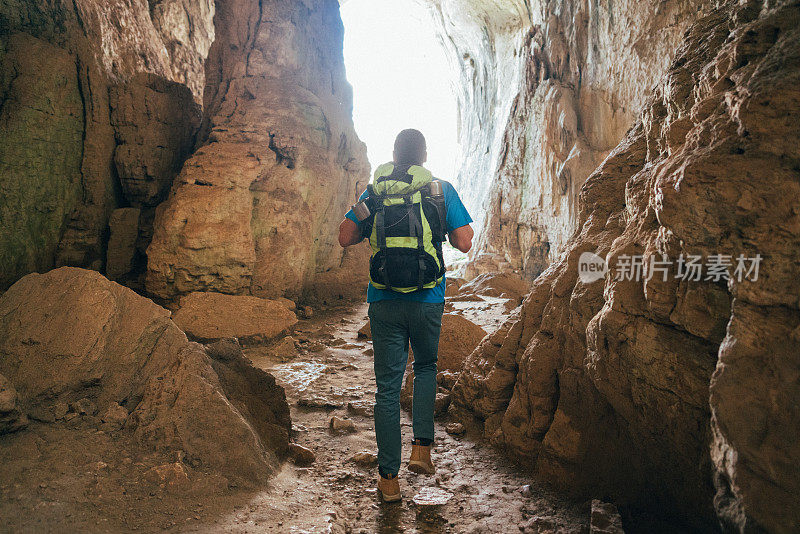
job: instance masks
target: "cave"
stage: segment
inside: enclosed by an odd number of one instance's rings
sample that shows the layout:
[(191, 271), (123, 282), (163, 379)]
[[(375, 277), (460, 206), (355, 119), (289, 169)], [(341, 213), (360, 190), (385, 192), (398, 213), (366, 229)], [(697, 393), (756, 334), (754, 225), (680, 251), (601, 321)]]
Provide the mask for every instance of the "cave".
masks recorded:
[[(669, 0), (619, 3), (608, 0), (124, 0), (18, 0), (0, 5), (0, 460), (0, 530), (4, 531), (529, 532), (797, 532), (800, 528), (800, 90), (800, 6), (796, 0)], [(429, 132), (430, 167), (459, 193), (476, 233), (468, 254), (450, 253), (436, 375), (436, 476), (407, 475), (403, 504), (376, 504), (373, 345), (365, 300), (371, 251), (365, 242), (343, 248), (338, 226), (390, 154), (396, 130), (420, 126)], [(414, 374), (409, 363), (400, 394), (403, 427), (411, 426)], [(437, 73), (428, 108), (404, 103), (398, 94), (420, 90)], [(403, 80), (416, 63), (422, 76)]]

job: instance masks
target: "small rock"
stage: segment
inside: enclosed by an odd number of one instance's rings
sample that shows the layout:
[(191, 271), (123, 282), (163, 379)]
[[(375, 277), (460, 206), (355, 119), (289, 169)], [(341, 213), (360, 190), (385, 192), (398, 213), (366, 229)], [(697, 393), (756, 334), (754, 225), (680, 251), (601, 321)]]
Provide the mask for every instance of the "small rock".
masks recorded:
[(308, 448), (295, 443), (290, 443), (289, 446), (290, 457), (294, 464), (302, 467), (306, 467), (311, 465), (317, 460), (314, 452)]
[(347, 410), (350, 415), (355, 415), (365, 417), (372, 417), (374, 412), (373, 404), (371, 402), (362, 400), (360, 401), (351, 401), (347, 403)]
[(597, 499), (593, 499), (591, 506), (590, 534), (624, 534), (621, 518), (615, 505), (603, 502)]
[(369, 321), (366, 322), (358, 331), (357, 336), (358, 338), (362, 338), (371, 339), (371, 329)]
[(303, 318), (308, 319), (312, 318), (314, 314), (314, 309), (310, 306), (300, 306), (297, 311), (299, 316)]
[(434, 413), (435, 417), (437, 417), (445, 414), (450, 404), (450, 395), (442, 393), (437, 393), (435, 401), (434, 409)]
[(452, 390), (459, 375), (453, 372), (445, 370), (438, 373), (436, 379), (437, 377), (437, 384), (442, 387), (448, 390)]
[(118, 430), (122, 428), (129, 414), (126, 408), (116, 403), (111, 403), (101, 417), (102, 424), (101, 429), (105, 431), (111, 431)]
[(144, 475), (145, 480), (152, 484), (157, 484), (162, 488), (175, 488), (188, 489), (189, 485), (189, 477), (183, 464), (178, 462), (165, 464), (151, 468)]
[(335, 416), (330, 419), (329, 427), (333, 432), (342, 433), (351, 433), (356, 432), (356, 427), (352, 420), (345, 418), (340, 418)]
[(373, 467), (377, 465), (377, 455), (371, 452), (367, 451), (362, 451), (357, 453), (350, 458), (350, 461), (362, 467), (368, 468)]
[(372, 347), (365, 349), (363, 352), (364, 355), (368, 356), (372, 356), (374, 355), (374, 351)]
[(269, 348), (269, 352), (272, 357), (284, 361), (292, 359), (297, 355), (297, 341), (291, 336), (287, 335), (275, 343)]
[(57, 402), (53, 405), (52, 410), (53, 416), (55, 420), (59, 420), (64, 419), (69, 411), (69, 405), (65, 402)]
[(531, 486), (526, 484), (526, 485), (521, 486), (519, 490), (523, 497), (528, 498), (532, 497), (532, 493)]
[(97, 411), (96, 405), (88, 398), (83, 398), (70, 404), (70, 409), (74, 412), (80, 415), (95, 415)]
[(415, 504), (422, 507), (439, 506), (446, 504), (453, 496), (453, 494), (440, 488), (434, 487), (426, 487), (419, 491), (412, 499)]
[(317, 396), (310, 397), (301, 397), (297, 402), (297, 406), (312, 410), (329, 410), (341, 408), (344, 406), (343, 401), (334, 400), (329, 398)]
[(463, 435), (466, 430), (463, 424), (458, 422), (454, 422), (446, 425), (445, 429), (448, 434), (455, 435)]

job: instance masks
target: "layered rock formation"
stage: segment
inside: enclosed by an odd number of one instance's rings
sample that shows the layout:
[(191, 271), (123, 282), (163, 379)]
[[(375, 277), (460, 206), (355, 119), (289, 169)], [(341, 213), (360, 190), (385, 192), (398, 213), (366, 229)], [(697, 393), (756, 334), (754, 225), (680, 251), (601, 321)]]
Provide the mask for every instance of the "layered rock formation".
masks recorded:
[(368, 169), (364, 148), (352, 128), (352, 91), (345, 78), (342, 51), (342, 27), (337, 2), (252, 2), (231, 0), (217, 3), (216, 39), (209, 56), (203, 146), (187, 161), (169, 197), (156, 216), (154, 238), (148, 250), (147, 290), (164, 300), (193, 291), (210, 291), (266, 297), (299, 296), (310, 289), (315, 275), (342, 267), (342, 254), (336, 242), (336, 227), (347, 207), (366, 184)]
[(276, 385), (273, 377), (253, 367), (236, 344), (221, 342), (207, 347), (187, 341), (186, 336), (170, 319), (169, 311), (92, 271), (65, 267), (42, 275), (30, 274), (13, 285), (0, 299), (0, 373), (5, 376), (0, 385), (0, 430), (9, 431), (21, 427), (21, 413), (41, 423), (60, 423), (77, 417), (81, 425), (116, 433), (121, 443), (130, 436), (146, 450), (178, 451), (187, 463), (215, 471), (232, 480), (249, 484), (262, 483), (288, 451), (290, 420), (283, 389)]
[(430, 1), (457, 71), (462, 163), (456, 185), (464, 194), (467, 206), (477, 217), (479, 232), (467, 271), (469, 275), (500, 269), (521, 269), (531, 281), (564, 251), (567, 242), (578, 225), (577, 199), (582, 183), (629, 129), (651, 89), (662, 76), (686, 27), (711, 3), (705, 0), (673, 0), (655, 3), (627, 2), (623, 3), (567, 1), (547, 2), (466, 0), (461, 2)]
[[(3, 264), (0, 286), (3, 290), (25, 273), (69, 264), (103, 271), (110, 260), (112, 277), (143, 291), (146, 251), (154, 233), (155, 207), (164, 201), (187, 156), (194, 152), (201, 123), (200, 150), (186, 168), (157, 226), (148, 290), (164, 299), (195, 289), (271, 296), (307, 294), (319, 300), (351, 296), (354, 278), (334, 240), (335, 224), (368, 178), (365, 150), (352, 129), (352, 94), (344, 75), (341, 22), (336, 1), (259, 3), (246, 0), (137, 0), (130, 2), (52, 2), (25, 0), (0, 7), (0, 122), (3, 177), (0, 181), (0, 258)], [(134, 257), (129, 259), (129, 244), (108, 250), (108, 224), (114, 208), (140, 208), (138, 224), (115, 229), (137, 234)], [(312, 281), (320, 274), (319, 288)]]
[(204, 82), (203, 63), (213, 37), (213, 3), (177, 0), (114, 2), (95, 1), (61, 2), (27, 0), (4, 3), (0, 8), (0, 159), (0, 264), (0, 289), (4, 289), (27, 272), (46, 270), (62, 264), (104, 269), (108, 217), (115, 207), (139, 204), (139, 196), (118, 183), (117, 172), (123, 181), (143, 179), (168, 186), (190, 147), (199, 118), (192, 102), (201, 98)]
[[(537, 279), (520, 312), (472, 353), (452, 395), (462, 413), (471, 413), (489, 438), (537, 467), (538, 472), (561, 486), (605, 491), (626, 503), (667, 511), (697, 528), (713, 528), (714, 509), (725, 527), (740, 531), (790, 532), (800, 524), (797, 497), (800, 493), (800, 450), (794, 437), (800, 432), (797, 343), (800, 320), (800, 223), (797, 143), (800, 107), (796, 88), (800, 77), (800, 7), (796, 2), (731, 2), (698, 21), (688, 32), (666, 76), (649, 99), (638, 123), (580, 189), (579, 230), (564, 256)], [(583, 253), (594, 253), (608, 261), (609, 271), (597, 280), (580, 276), (579, 265)], [(638, 279), (627, 266), (639, 254), (646, 264), (668, 257), (667, 268)], [(678, 259), (698, 256), (705, 269), (697, 280)], [(727, 265), (728, 279), (714, 274), (713, 263)], [(737, 260), (761, 255), (757, 280), (751, 262)]]

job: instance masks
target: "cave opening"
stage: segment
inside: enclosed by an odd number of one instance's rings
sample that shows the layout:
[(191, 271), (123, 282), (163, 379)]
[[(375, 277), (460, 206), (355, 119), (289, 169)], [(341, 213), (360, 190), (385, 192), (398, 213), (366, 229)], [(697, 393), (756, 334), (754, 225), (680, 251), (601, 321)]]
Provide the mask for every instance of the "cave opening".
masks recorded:
[(354, 124), (359, 137), (367, 144), (369, 160), (373, 170), (379, 165), (391, 159), (394, 138), (398, 132), (406, 128), (417, 128), (426, 136), (428, 147), (427, 166), (437, 178), (454, 181), (459, 151), (457, 128), (457, 103), (453, 88), (457, 80), (435, 28), (428, 7), (415, 0), (349, 0), (340, 7), (345, 30), (344, 55), (347, 77), (354, 90)]

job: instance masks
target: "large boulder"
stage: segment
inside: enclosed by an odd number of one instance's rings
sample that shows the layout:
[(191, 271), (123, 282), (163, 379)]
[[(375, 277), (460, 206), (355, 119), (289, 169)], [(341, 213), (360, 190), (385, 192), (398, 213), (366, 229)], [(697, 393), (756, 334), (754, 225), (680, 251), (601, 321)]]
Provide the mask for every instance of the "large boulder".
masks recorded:
[(486, 335), (486, 331), (482, 328), (459, 314), (447, 313), (442, 315), (442, 326), (439, 343), (438, 358), (438, 371), (460, 372), (466, 359)]
[[(133, 435), (145, 449), (182, 451), (191, 463), (218, 471), (228, 478), (248, 483), (263, 481), (274, 469), (278, 458), (287, 453), (290, 421), (284, 393), (271, 376), (252, 367), (236, 345), (206, 347), (188, 341), (184, 333), (171, 321), (169, 311), (92, 271), (73, 268), (61, 268), (45, 274), (29, 274), (13, 285), (0, 299), (0, 372), (16, 386), (18, 408), (40, 422), (51, 422), (62, 417), (66, 407), (86, 417), (86, 424), (114, 423)], [(100, 418), (91, 417), (98, 409), (106, 414)], [(130, 415), (118, 414), (120, 406)]]
[(173, 320), (192, 338), (199, 341), (205, 341), (229, 338), (236, 338), (242, 341), (264, 341), (274, 338), (285, 331), (297, 322), (296, 315), (281, 301), (249, 296), (229, 295), (218, 293), (195, 292), (181, 298), (179, 310), (174, 314)]

